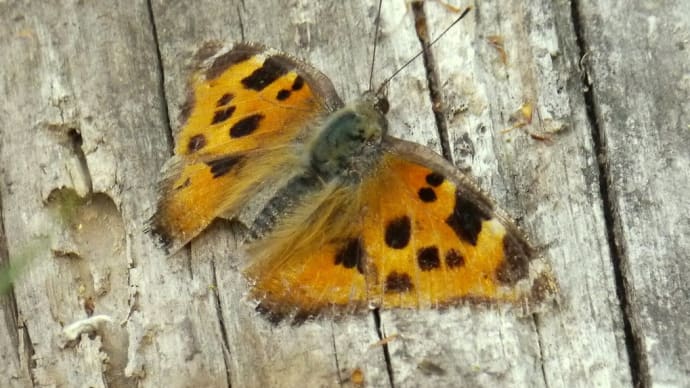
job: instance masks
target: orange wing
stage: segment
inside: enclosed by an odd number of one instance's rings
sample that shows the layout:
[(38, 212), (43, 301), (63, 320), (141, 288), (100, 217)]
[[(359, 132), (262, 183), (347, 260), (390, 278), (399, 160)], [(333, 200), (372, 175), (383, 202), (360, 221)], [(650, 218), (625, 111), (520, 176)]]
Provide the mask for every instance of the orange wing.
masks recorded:
[(370, 306), (389, 308), (424, 308), (441, 307), (464, 302), (496, 301), (521, 305), (529, 310), (556, 293), (557, 287), (547, 263), (537, 255), (511, 221), (490, 203), (469, 180), (447, 161), (416, 144), (389, 138), (385, 140), (387, 150), (372, 173), (358, 185), (338, 187), (333, 184), (304, 203), (315, 203), (306, 211), (295, 214), (276, 230), (273, 237), (256, 245), (252, 250), (257, 261), (246, 272), (255, 282), (254, 295), (261, 301), (259, 308), (276, 318), (296, 313), (298, 317), (316, 316), (332, 310), (355, 309)]
[(240, 44), (227, 51), (205, 48), (197, 70), (192, 76), (189, 85), (188, 100), (181, 112), (182, 128), (178, 136), (174, 156), (164, 166), (164, 178), (160, 184), (160, 197), (155, 215), (151, 218), (151, 229), (169, 250), (173, 252), (197, 235), (216, 217), (222, 214), (234, 215), (266, 185), (278, 185), (292, 174), (298, 173), (299, 164), (296, 139), (312, 129), (309, 124), (317, 118), (334, 110), (343, 105), (329, 80), (313, 68), (284, 54), (255, 45)]

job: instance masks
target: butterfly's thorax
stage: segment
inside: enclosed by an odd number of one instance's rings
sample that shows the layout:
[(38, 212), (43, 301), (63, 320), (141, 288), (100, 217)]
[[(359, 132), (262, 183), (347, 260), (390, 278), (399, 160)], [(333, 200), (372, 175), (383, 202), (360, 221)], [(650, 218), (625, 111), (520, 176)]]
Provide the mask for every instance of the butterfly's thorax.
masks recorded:
[(381, 156), (381, 142), (387, 130), (387, 120), (381, 106), (385, 106), (385, 100), (368, 92), (359, 98), (330, 114), (317, 130), (307, 148), (308, 154), (305, 161), (306, 167), (303, 173), (294, 177), (269, 201), (256, 219), (251, 228), (254, 237), (259, 237), (272, 230), (279, 216), (289, 212), (311, 194), (322, 190), (327, 185), (335, 181), (346, 184), (356, 184), (377, 165)]
[(358, 99), (330, 115), (310, 146), (310, 168), (319, 176), (326, 181), (336, 178), (358, 181), (365, 172), (370, 170), (372, 165), (376, 163), (380, 154), (381, 141), (387, 130), (387, 121), (385, 117), (385, 113), (380, 111), (376, 104), (380, 99), (368, 92)]

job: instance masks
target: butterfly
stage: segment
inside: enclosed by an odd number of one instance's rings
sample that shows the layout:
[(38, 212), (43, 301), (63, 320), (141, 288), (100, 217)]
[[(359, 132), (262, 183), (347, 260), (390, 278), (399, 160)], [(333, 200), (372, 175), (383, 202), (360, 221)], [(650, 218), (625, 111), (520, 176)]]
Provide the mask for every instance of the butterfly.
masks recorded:
[(328, 78), (312, 66), (285, 53), (255, 44), (240, 43), (229, 48), (213, 43), (202, 48), (189, 83), (187, 101), (181, 110), (182, 128), (178, 136), (173, 157), (164, 165), (159, 186), (160, 197), (149, 228), (168, 252), (175, 252), (205, 229), (217, 217), (236, 218), (248, 208), (257, 208), (248, 226), (250, 234), (245, 247), (250, 260), (244, 273), (251, 283), (251, 297), (258, 302), (257, 309), (276, 322), (287, 316), (305, 318), (352, 313), (373, 308), (440, 308), (465, 303), (508, 303), (532, 309), (557, 294), (557, 283), (546, 260), (532, 247), (514, 223), (464, 174), (451, 163), (426, 147), (388, 135), (388, 101), (382, 92), (368, 91), (353, 101), (344, 104)]

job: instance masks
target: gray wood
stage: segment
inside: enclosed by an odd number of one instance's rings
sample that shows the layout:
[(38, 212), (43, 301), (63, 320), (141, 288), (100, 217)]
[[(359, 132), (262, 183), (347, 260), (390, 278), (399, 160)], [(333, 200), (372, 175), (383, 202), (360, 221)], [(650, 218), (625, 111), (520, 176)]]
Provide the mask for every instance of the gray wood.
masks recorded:
[[(0, 326), (0, 375), (2, 379), (3, 386), (12, 387), (23, 387), (29, 385), (30, 379), (28, 364), (26, 361), (26, 347), (20, 345), (21, 337), (23, 333), (17, 323), (17, 314), (14, 296), (9, 288), (10, 287), (11, 277), (10, 273), (5, 271), (9, 271), (9, 259), (6, 244), (7, 240), (5, 234), (3, 224), (0, 224), (0, 271), (4, 271), (0, 277), (0, 290), (6, 294), (0, 296), (0, 317), (2, 318)], [(2, 214), (2, 201), (0, 201), (0, 214)]]
[[(133, 386), (140, 379), (143, 386), (174, 386), (184, 382), (210, 386), (227, 384), (217, 321), (207, 317), (215, 317), (215, 302), (209, 288), (210, 266), (201, 264), (190, 270), (184, 258), (168, 260), (141, 230), (155, 200), (154, 181), (169, 151), (154, 36), (146, 2), (9, 2), (0, 3), (0, 43), (2, 47), (0, 93), (4, 102), (0, 116), (2, 182), (0, 192), (9, 258), (13, 264), (30, 259), (30, 265), (14, 286), (18, 319), (6, 328), (10, 338), (19, 334), (20, 341), (7, 342), (4, 334), (0, 347), (11, 346), (19, 356), (19, 369), (1, 377), (24, 376), (20, 370), (29, 370), (35, 386)], [(78, 341), (63, 343), (62, 328), (87, 317), (89, 311), (110, 316), (114, 323), (102, 325), (92, 336), (82, 335)]]
[[(303, 58), (330, 76), (345, 101), (367, 89), (376, 6), (372, 1), (333, 2), (221, 1), (175, 2), (158, 0), (115, 5), (105, 2), (5, 2), (0, 4), (0, 94), (5, 102), (0, 111), (0, 212), (5, 233), (0, 242), (0, 258), (14, 265), (30, 264), (0, 306), (0, 386), (50, 385), (55, 386), (351, 386), (353, 373), (362, 372), (367, 386), (477, 386), (632, 386), (633, 382), (674, 386), (688, 385), (688, 288), (682, 280), (687, 271), (688, 199), (688, 103), (687, 6), (677, 2), (666, 8), (617, 9), (607, 3), (578, 6), (590, 73), (580, 72), (581, 59), (569, 2), (483, 2), (433, 47), (444, 120), (455, 164), (475, 175), (479, 182), (521, 225), (551, 259), (563, 293), (559, 305), (527, 318), (505, 307), (459, 307), (441, 311), (383, 311), (378, 329), (372, 314), (274, 327), (254, 311), (239, 269), (245, 261), (231, 222), (219, 221), (191, 243), (191, 247), (167, 258), (142, 230), (156, 200), (154, 183), (171, 149), (192, 55), (205, 41), (257, 41)], [(395, 135), (442, 150), (422, 59), (415, 61), (390, 84), (391, 130)], [(410, 8), (402, 1), (384, 1), (374, 85), (420, 50)], [(425, 5), (430, 36), (436, 35), (458, 15), (435, 1)], [(626, 338), (622, 303), (617, 296), (614, 265), (620, 257), (635, 338)], [(67, 342), (62, 331), (70, 324), (87, 318), (90, 313), (107, 315), (112, 319)], [(596, 132), (601, 132), (608, 167), (602, 171), (610, 183), (608, 197), (601, 198)], [(531, 124), (505, 132), (516, 110), (527, 101), (536, 109)], [(584, 86), (590, 76), (597, 128), (587, 115)], [(609, 246), (606, 213), (614, 222), (615, 250)], [(488, 40), (502, 36), (506, 62)], [(626, 339), (635, 346), (631, 363)], [(629, 365), (640, 365), (641, 379)], [(648, 26), (644, 29), (625, 29), (625, 25)]]
[(640, 384), (650, 386), (690, 386), (690, 287), (687, 282), (690, 271), (690, 181), (688, 173), (690, 162), (690, 55), (688, 44), (690, 33), (690, 3), (686, 1), (624, 4), (610, 1), (596, 2), (585, 1), (578, 8), (582, 21), (583, 41), (588, 54), (586, 62), (592, 86), (593, 115), (597, 125), (607, 170), (608, 204), (611, 215), (616, 254), (620, 260), (634, 340), (634, 351), (638, 359)]

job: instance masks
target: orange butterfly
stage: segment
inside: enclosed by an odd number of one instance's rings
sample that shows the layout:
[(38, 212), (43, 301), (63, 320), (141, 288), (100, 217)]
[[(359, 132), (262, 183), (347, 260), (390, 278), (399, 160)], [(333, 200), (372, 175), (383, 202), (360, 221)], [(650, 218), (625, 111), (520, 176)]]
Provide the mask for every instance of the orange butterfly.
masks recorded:
[(177, 140), (175, 156), (165, 165), (158, 206), (150, 227), (168, 250), (175, 251), (195, 237), (217, 216), (236, 217), (248, 206), (259, 204), (259, 211), (249, 228), (253, 239), (247, 248), (252, 261), (246, 273), (253, 285), (252, 295), (259, 301), (258, 309), (276, 320), (288, 315), (303, 318), (334, 312), (340, 313), (373, 308), (440, 308), (465, 301), (480, 302), (508, 302), (531, 309), (557, 293), (556, 283), (547, 262), (536, 253), (516, 227), (469, 179), (446, 160), (425, 147), (387, 136), (387, 99), (371, 91), (347, 105), (341, 101), (328, 78), (309, 65), (283, 53), (256, 45), (240, 44), (229, 50), (208, 46), (192, 79), (187, 103), (182, 113), (183, 128)]

